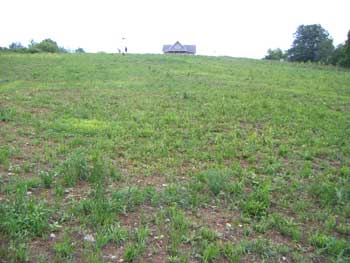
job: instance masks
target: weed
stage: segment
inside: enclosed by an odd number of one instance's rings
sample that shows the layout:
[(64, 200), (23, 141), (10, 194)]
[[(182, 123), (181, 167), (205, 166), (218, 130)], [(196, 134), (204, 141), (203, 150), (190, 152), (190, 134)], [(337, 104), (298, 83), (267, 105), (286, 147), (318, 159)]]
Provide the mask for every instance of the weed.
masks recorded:
[(245, 251), (240, 245), (235, 245), (229, 242), (223, 246), (223, 255), (232, 263), (239, 263)]
[(315, 197), (316, 197), (323, 206), (334, 205), (343, 205), (350, 201), (350, 192), (349, 188), (343, 185), (335, 185), (334, 183), (330, 182), (324, 182), (320, 183), (318, 182), (311, 185), (309, 192)]
[(12, 108), (4, 107), (0, 105), (0, 122), (7, 122), (12, 121), (14, 120), (16, 115), (16, 111)]
[(0, 166), (1, 164), (7, 167), (8, 165), (9, 167), (9, 161), (11, 154), (11, 148), (7, 146), (0, 146)]
[(218, 237), (217, 233), (213, 231), (206, 227), (202, 227), (204, 228), (201, 228), (200, 233), (201, 238), (206, 240), (209, 241), (213, 241)]
[(56, 261), (61, 262), (67, 262), (72, 259), (74, 250), (74, 247), (67, 234), (65, 234), (63, 240), (61, 241), (55, 242), (55, 244), (53, 246), (55, 254), (55, 257)]
[(69, 187), (75, 186), (78, 181), (83, 180), (87, 180), (89, 176), (90, 173), (85, 153), (80, 150), (73, 152), (63, 164), (60, 170), (60, 174), (62, 175), (63, 181), (66, 186), (71, 186)]
[(13, 238), (23, 238), (27, 237), (40, 236), (48, 229), (49, 225), (49, 219), (50, 211), (45, 203), (36, 200), (32, 197), (27, 197), (27, 188), (23, 187), (18, 189), (14, 197), (14, 201), (8, 201), (4, 203), (0, 204), (0, 230), (8, 235)]
[[(189, 262), (198, 260), (219, 262), (247, 260), (271, 262), (283, 261), (282, 254), (289, 261), (348, 262), (347, 242), (350, 212), (349, 171), (350, 142), (348, 114), (350, 77), (347, 71), (328, 67), (289, 63), (268, 63), (264, 61), (242, 59), (151, 55), (120, 56), (104, 54), (29, 55), (0, 52), (0, 99), (5, 98), (0, 104), (0, 257), (6, 254), (18, 261), (35, 261), (39, 255), (31, 257), (37, 241), (52, 252), (56, 243), (64, 242), (59, 234), (55, 242), (46, 242), (48, 230), (63, 231), (72, 224), (77, 230), (86, 229), (95, 233), (96, 243), (77, 245), (72, 255), (55, 261), (73, 261), (100, 262), (106, 260), (104, 246), (123, 247), (127, 259), (142, 261), (142, 253), (156, 248), (148, 239), (145, 228), (153, 229), (154, 223), (170, 261)], [(229, 214), (233, 227), (222, 238), (215, 235), (216, 224), (224, 225)], [(288, 249), (277, 236), (271, 234), (270, 229), (277, 231), (287, 239), (299, 241)], [(130, 217), (139, 218), (141, 227), (135, 230)], [(149, 217), (140, 211), (157, 211), (156, 216)], [(310, 253), (308, 239), (313, 243), (317, 253)], [(118, 216), (125, 218), (125, 227), (118, 224)], [(211, 211), (209, 222), (202, 222)], [(77, 189), (82, 186), (90, 190)]]
[(268, 185), (262, 185), (264, 186), (259, 186), (255, 187), (248, 197), (246, 201), (244, 201), (242, 205), (245, 212), (246, 213), (250, 216), (254, 217), (261, 218), (268, 215), (268, 210), (270, 206), (270, 199), (271, 199)]
[(347, 241), (340, 239), (336, 239), (336, 238), (319, 233), (315, 233), (317, 234), (312, 235), (310, 239), (310, 243), (317, 248), (318, 248), (320, 253), (323, 254), (338, 258), (339, 259), (344, 258), (350, 258), (350, 245), (349, 241)]
[(215, 243), (209, 242), (204, 241), (203, 243), (202, 241), (202, 250), (201, 254), (202, 256), (201, 258), (203, 263), (214, 262), (220, 255), (221, 248), (219, 244), (220, 243)]
[(43, 184), (45, 188), (51, 188), (54, 180), (55, 174), (52, 172), (41, 171), (40, 173), (39, 171), (39, 177), (41, 178), (42, 184)]
[(131, 262), (135, 261), (137, 257), (143, 253), (145, 249), (147, 238), (149, 234), (149, 229), (146, 227), (139, 227), (134, 233), (134, 242), (130, 242), (126, 247), (124, 251), (124, 259)]
[(215, 170), (209, 170), (209, 171), (201, 175), (200, 177), (203, 178), (211, 192), (215, 195), (217, 195), (222, 191), (226, 190), (226, 189), (228, 182), (228, 174), (221, 171)]
[(29, 258), (28, 248), (26, 243), (23, 242), (25, 241), (11, 240), (8, 245), (7, 243), (6, 245), (0, 244), (0, 259), (4, 262), (14, 263), (21, 262), (27, 262)]
[(294, 241), (299, 241), (301, 238), (301, 232), (297, 226), (293, 221), (292, 219), (288, 219), (278, 214), (273, 214), (271, 218), (272, 218), (272, 225), (283, 235), (291, 237)]
[(81, 215), (83, 220), (87, 223), (96, 228), (96, 227), (108, 225), (112, 224), (115, 217), (116, 210), (113, 206), (110, 200), (103, 196), (99, 197), (91, 198), (84, 200), (77, 205), (74, 210), (77, 215)]
[(145, 195), (139, 188), (135, 187), (124, 187), (126, 188), (122, 188), (117, 191), (113, 193), (112, 199), (118, 210), (125, 213), (127, 212), (134, 211), (135, 208), (140, 205), (144, 202), (146, 197)]
[(170, 223), (169, 232), (169, 239), (170, 245), (169, 243), (168, 249), (171, 255), (176, 257), (179, 253), (178, 249), (180, 244), (185, 240), (187, 239), (186, 236), (189, 227), (189, 223), (186, 219), (183, 213), (175, 206), (174, 207), (170, 207), (166, 212), (166, 216), (168, 219)]
[(110, 177), (113, 181), (117, 181), (118, 182), (122, 180), (122, 173), (118, 170), (111, 166), (110, 169)]
[(128, 231), (124, 228), (118, 224), (114, 224), (110, 226), (108, 226), (106, 233), (111, 241), (119, 245), (126, 241), (128, 237)]
[(131, 243), (127, 245), (124, 251), (124, 255), (123, 258), (128, 262), (134, 262), (139, 254), (140, 254), (139, 248), (136, 244)]

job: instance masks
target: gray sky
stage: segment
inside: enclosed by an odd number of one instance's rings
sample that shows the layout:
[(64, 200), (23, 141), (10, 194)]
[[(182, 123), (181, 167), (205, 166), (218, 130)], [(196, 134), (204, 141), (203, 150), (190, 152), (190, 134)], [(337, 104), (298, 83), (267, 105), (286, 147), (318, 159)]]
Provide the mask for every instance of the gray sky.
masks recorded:
[(44, 0), (1, 0), (0, 25), (0, 46), (8, 46), (11, 42), (19, 41), (26, 46), (31, 38), (38, 42), (46, 38), (51, 38), (66, 48), (74, 49), (82, 46), (86, 51), (93, 52), (101, 51), (116, 52), (118, 47), (123, 46), (122, 37), (126, 38), (125, 43), (131, 53), (160, 53), (163, 44), (171, 44), (178, 40), (184, 44), (196, 44), (198, 54), (209, 55), (226, 55), (240, 57), (260, 58), (264, 56), (268, 48), (277, 48), (288, 49), (293, 41), (293, 34), (299, 24), (321, 24), (332, 36), (336, 45), (345, 41), (347, 33), (350, 29), (350, 0), (263, 0), (218, 0), (212, 1), (198, 0), (123, 0), (62, 0), (58, 1)]

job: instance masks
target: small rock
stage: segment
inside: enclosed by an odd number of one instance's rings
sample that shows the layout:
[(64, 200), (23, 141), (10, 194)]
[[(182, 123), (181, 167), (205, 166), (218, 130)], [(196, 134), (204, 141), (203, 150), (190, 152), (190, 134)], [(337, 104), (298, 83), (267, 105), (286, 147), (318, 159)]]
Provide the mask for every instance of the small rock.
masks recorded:
[(29, 191), (28, 190), (27, 195), (31, 195), (32, 193), (33, 192)]
[(160, 240), (164, 238), (164, 235), (159, 235), (161, 236), (156, 236), (153, 238), (158, 239)]
[(119, 259), (118, 263), (119, 262), (120, 263), (124, 262), (124, 259), (123, 258)]
[(152, 253), (148, 253), (148, 257), (151, 257), (152, 255)]
[(169, 185), (167, 184), (162, 184), (163, 187), (167, 187)]
[(50, 234), (50, 239), (53, 240), (56, 238), (56, 235), (53, 233)]
[(117, 259), (117, 256), (113, 255), (110, 255), (110, 259), (113, 260)]
[(84, 241), (93, 242), (91, 243), (95, 242), (95, 241), (94, 237), (90, 234), (89, 234), (84, 237)]
[(170, 220), (171, 219), (167, 218), (165, 220), (166, 223), (170, 222)]
[(227, 229), (231, 229), (232, 227), (233, 226), (229, 223), (226, 223), (226, 227)]
[(282, 259), (284, 261), (288, 260), (287, 259), (287, 258), (283, 256)]

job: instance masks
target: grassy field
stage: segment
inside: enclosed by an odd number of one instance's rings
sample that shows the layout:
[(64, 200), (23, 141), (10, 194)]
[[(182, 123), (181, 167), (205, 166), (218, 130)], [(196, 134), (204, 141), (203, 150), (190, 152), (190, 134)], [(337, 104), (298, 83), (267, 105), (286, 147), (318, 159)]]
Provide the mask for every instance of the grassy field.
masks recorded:
[(242, 59), (192, 56), (77, 54), (50, 55), (44, 54), (24, 55), (0, 54), (0, 262), (180, 262), (350, 262), (350, 71), (308, 64), (295, 64)]

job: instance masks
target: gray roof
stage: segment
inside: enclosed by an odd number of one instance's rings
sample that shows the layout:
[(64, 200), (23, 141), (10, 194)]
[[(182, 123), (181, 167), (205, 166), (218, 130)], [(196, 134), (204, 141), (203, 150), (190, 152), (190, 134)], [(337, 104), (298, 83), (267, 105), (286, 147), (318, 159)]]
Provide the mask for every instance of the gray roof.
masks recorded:
[(195, 54), (196, 52), (196, 46), (194, 45), (182, 45), (178, 40), (175, 44), (171, 45), (163, 45), (163, 52), (166, 53), (186, 53)]

